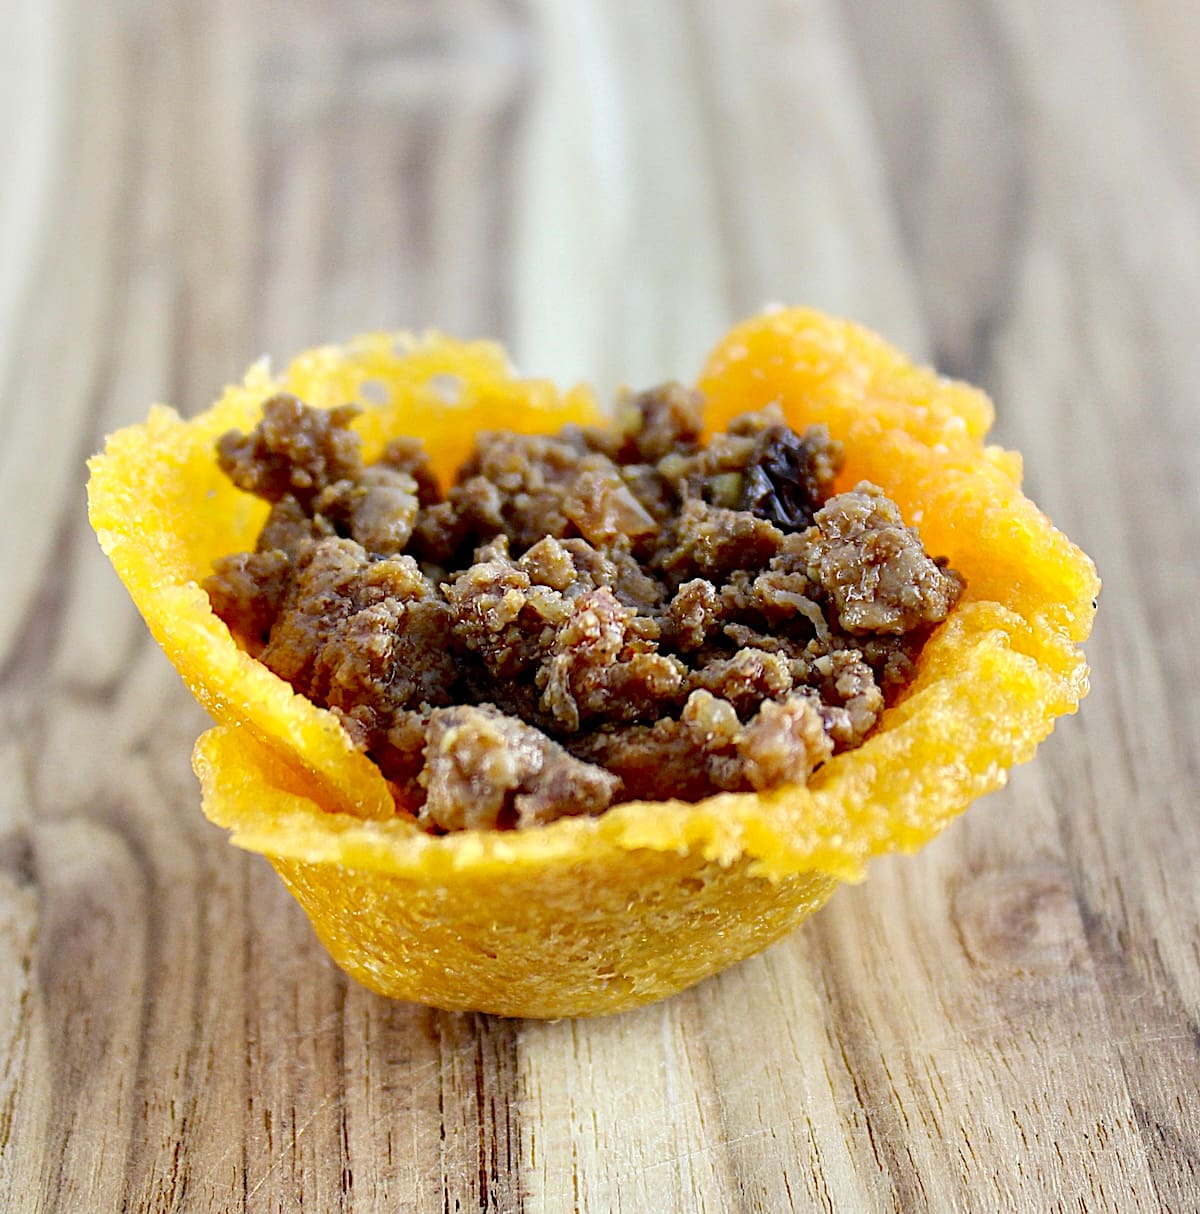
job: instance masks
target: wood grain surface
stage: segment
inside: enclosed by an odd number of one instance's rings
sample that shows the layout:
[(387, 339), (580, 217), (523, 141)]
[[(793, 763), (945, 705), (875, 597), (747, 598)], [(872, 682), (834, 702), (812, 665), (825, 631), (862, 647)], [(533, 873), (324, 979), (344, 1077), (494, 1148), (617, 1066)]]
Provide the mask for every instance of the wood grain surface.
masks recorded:
[[(989, 1211), (1200, 1210), (1200, 340), (1200, 18), (1189, 0), (762, 0), (641, 3), (636, 0), (113, 0), (6, 0), (0, 45), (0, 1097), (0, 1209), (8, 1211)], [(237, 852), (201, 816), (188, 753), (205, 720), (149, 637), (85, 525), (82, 463), (106, 433), (164, 399), (191, 413), (252, 360), (372, 328), (427, 327), (509, 340), (524, 369), (611, 386), (690, 376), (727, 323), (776, 299), (851, 315), (998, 398), (997, 439), (1024, 451), (1030, 492), (1097, 560), (1106, 583), (1092, 656), (1094, 693), (1026, 768), (919, 856), (882, 861), (808, 925), (768, 952), (662, 1005), (599, 1021), (526, 1024), (381, 1001), (341, 976), (263, 860)]]

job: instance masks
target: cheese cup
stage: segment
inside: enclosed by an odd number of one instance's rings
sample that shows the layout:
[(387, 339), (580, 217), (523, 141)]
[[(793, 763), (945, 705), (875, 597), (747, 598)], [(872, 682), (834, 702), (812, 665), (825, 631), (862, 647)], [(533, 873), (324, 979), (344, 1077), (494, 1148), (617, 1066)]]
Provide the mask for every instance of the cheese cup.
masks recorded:
[(498, 345), (378, 333), (304, 353), (277, 377), (261, 362), (205, 412), (190, 420), (157, 406), (145, 423), (117, 432), (90, 465), (89, 510), (97, 535), (154, 635), (217, 725), (198, 741), (194, 756), (205, 813), (240, 846), (267, 856), (340, 966), (378, 993), (441, 1007), (540, 1018), (615, 1012), (669, 995), (769, 945), (822, 905), (840, 881), (860, 881), (871, 856), (917, 849), (1033, 752), (1059, 716), (1074, 711), (1089, 687), (1081, 644), (1090, 631), (1099, 584), (1093, 564), (1022, 494), (1020, 456), (984, 444), (993, 408), (979, 391), (920, 368), (861, 327), (801, 308), (760, 315), (734, 328), (713, 351), (698, 381), (715, 432), (740, 413), (777, 402), (795, 430), (823, 421), (847, 449), (839, 492), (866, 478), (882, 486), (932, 551), (966, 577), (965, 596), (922, 649), (915, 678), (862, 745), (825, 762), (807, 785), (681, 801), (622, 803), (595, 817), (570, 817), (519, 831), (467, 830), (435, 838), (396, 810), (388, 784), (329, 711), (317, 707), (237, 646), (201, 587), (216, 558), (253, 547), (269, 507), (233, 486), (216, 464), (216, 439), (229, 429), (252, 429), (269, 397), (286, 391), (319, 408), (357, 401), (368, 407), (355, 422), (368, 462), (399, 434), (422, 438), (443, 481), (466, 455), (479, 428), (551, 433), (567, 422), (597, 424), (602, 416), (591, 391), (516, 376)]

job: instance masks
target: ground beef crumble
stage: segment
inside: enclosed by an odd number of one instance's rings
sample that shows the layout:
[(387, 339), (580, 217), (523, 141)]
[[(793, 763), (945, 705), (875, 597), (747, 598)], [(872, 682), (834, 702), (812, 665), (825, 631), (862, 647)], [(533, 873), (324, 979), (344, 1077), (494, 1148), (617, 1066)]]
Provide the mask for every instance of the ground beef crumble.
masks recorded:
[(217, 461), (237, 486), (272, 503), (255, 550), (219, 559), (205, 585), (215, 610), (246, 649), (311, 700), (334, 711), (391, 783), (399, 805), (432, 831), (532, 826), (634, 799), (688, 798), (805, 782), (831, 755), (859, 744), (911, 677), (920, 645), (962, 596), (963, 578), (929, 555), (882, 490), (866, 482), (835, 496), (843, 450), (821, 425), (797, 434), (774, 407), (744, 416), (702, 445), (702, 397), (673, 383), (621, 399), (611, 428), (567, 426), (555, 436), (485, 432), (444, 494), (418, 441), (397, 439), (369, 466), (352, 425), (357, 406), (318, 411), (285, 394), (267, 401), (256, 429), (220, 438)]

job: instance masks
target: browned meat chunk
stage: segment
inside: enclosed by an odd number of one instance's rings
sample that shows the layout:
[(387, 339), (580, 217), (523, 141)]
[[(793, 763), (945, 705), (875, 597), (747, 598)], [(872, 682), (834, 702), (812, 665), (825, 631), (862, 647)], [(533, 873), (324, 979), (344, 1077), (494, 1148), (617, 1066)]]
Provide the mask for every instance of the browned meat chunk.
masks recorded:
[(675, 586), (698, 577), (719, 584), (736, 571), (764, 566), (778, 552), (784, 536), (774, 525), (749, 513), (713, 506), (696, 498), (685, 503), (654, 560), (654, 566), (669, 583)]
[(743, 648), (732, 656), (715, 658), (693, 672), (690, 686), (706, 690), (727, 702), (743, 717), (750, 715), (766, 700), (779, 699), (792, 690), (794, 680), (789, 662), (783, 655), (754, 648)]
[(257, 549), (259, 553), (280, 552), (286, 555), (290, 561), (295, 561), (306, 541), (335, 535), (333, 525), (322, 516), (316, 515), (305, 509), (295, 497), (289, 493), (273, 504), (263, 529), (258, 538)]
[(296, 687), (320, 702), (348, 712), (361, 704), (386, 718), (391, 712), (424, 704), (448, 703), (457, 672), (448, 643), (452, 613), (409, 556), (372, 561), (361, 546), (351, 540), (329, 539), (310, 544), (297, 562), (295, 577), (260, 659)]
[(445, 831), (478, 828), (538, 825), (568, 814), (596, 814), (608, 807), (618, 782), (613, 774), (571, 756), (542, 732), (487, 705), (476, 707), (462, 705), (432, 712), (428, 724), (425, 767), (420, 779), (427, 793), (421, 816), (429, 824)]
[(347, 535), (372, 553), (385, 556), (395, 555), (403, 551), (411, 537), (419, 506), (416, 480), (407, 473), (377, 465), (368, 469), (356, 480), (344, 479), (327, 486), (315, 500), (316, 516), (329, 521), (339, 534)]
[(833, 749), (815, 698), (805, 694), (791, 696), (781, 703), (766, 701), (744, 726), (732, 705), (702, 689), (690, 695), (679, 718), (664, 717), (650, 726), (609, 727), (581, 737), (572, 747), (573, 753), (620, 776), (624, 799), (673, 799), (694, 800), (717, 791), (760, 790), (786, 783), (806, 783), (813, 770), (828, 758)]
[(352, 404), (329, 410), (310, 409), (293, 396), (279, 395), (264, 403), (262, 420), (250, 435), (228, 432), (218, 443), (218, 464), (238, 487), (274, 503), (289, 495), (306, 505), (325, 487), (339, 480), (356, 478), (362, 471), (361, 444), (357, 434), (348, 427), (360, 410)]
[(441, 487), (433, 470), (428, 454), (420, 440), (401, 436), (388, 442), (376, 466), (389, 468), (399, 472), (407, 473), (415, 481), (420, 506), (427, 507), (442, 500)]
[(876, 486), (863, 482), (852, 492), (831, 499), (813, 519), (820, 533), (809, 556), (808, 576), (831, 597), (840, 626), (850, 633), (903, 633), (944, 620), (961, 595), (964, 583), (959, 575), (940, 566), (925, 551), (917, 532), (903, 523), (897, 506)]
[(323, 646), (335, 637), (339, 628), (358, 608), (355, 591), (366, 563), (366, 555), (359, 545), (347, 540), (333, 539), (305, 545), (295, 565), (291, 583), (260, 660), (301, 692), (313, 698), (320, 698), (313, 685), (314, 667)]
[(618, 402), (614, 424), (606, 429), (590, 428), (583, 431), (584, 440), (591, 449), (603, 453), (619, 464), (654, 464), (667, 455), (696, 447), (703, 432), (704, 399), (701, 394), (676, 383), (668, 383), (637, 394), (626, 393)]
[(634, 628), (637, 610), (620, 604), (611, 590), (601, 587), (574, 600), (571, 613), (556, 632), (549, 653), (536, 678), (542, 693), (542, 704), (561, 730), (571, 734), (596, 721), (619, 722), (653, 719), (682, 699), (686, 669), (678, 659), (658, 653), (656, 642), (638, 634)]
[(806, 783), (814, 770), (831, 755), (833, 747), (824, 727), (822, 715), (813, 696), (795, 695), (780, 703), (765, 701), (736, 742), (744, 783), (754, 790), (762, 790), (790, 783)]
[(288, 589), (293, 573), (290, 561), (282, 551), (234, 554), (220, 559), (214, 564), (214, 573), (203, 583), (214, 610), (225, 622), (239, 643), (253, 656), (258, 656), (266, 643)]

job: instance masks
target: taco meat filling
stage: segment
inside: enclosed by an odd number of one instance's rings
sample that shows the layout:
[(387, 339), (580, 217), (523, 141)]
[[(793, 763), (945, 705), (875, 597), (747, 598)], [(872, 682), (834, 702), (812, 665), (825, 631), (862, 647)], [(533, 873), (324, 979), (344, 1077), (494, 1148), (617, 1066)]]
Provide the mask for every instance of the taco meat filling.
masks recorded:
[(251, 434), (227, 433), (218, 443), (218, 462), (236, 485), (272, 504), (255, 550), (219, 559), (205, 585), (214, 608), (243, 647), (311, 700), (332, 710), (392, 784), (398, 805), (432, 831), (526, 827), (636, 799), (688, 799), (803, 782), (832, 754), (858, 745), (912, 675), (920, 645), (962, 596), (963, 578), (927, 553), (892, 501), (870, 482), (834, 495), (843, 452), (822, 425), (798, 435), (774, 408), (740, 417), (702, 446), (703, 399), (695, 392), (671, 383), (623, 400), (612, 428), (567, 427), (554, 436), (485, 432), (444, 494), (418, 441), (399, 438), (371, 465), (364, 464), (352, 406), (318, 411), (285, 394), (269, 400)]

